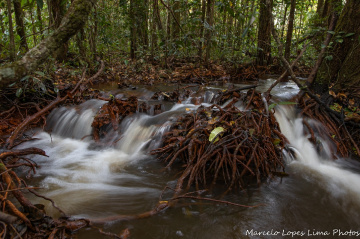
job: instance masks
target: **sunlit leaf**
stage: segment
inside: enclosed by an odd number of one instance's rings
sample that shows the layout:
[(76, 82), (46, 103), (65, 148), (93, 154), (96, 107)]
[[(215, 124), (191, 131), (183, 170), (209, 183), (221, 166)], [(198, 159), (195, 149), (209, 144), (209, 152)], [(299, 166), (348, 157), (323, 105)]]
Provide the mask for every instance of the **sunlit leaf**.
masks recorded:
[(277, 138), (273, 140), (273, 144), (275, 145), (279, 145), (281, 141), (281, 140)]
[(215, 141), (216, 143), (219, 139), (217, 136), (216, 140), (215, 137), (219, 134), (225, 131), (226, 130), (222, 127), (218, 127), (214, 129), (213, 129), (211, 133), (210, 132), (209, 140), (210, 142), (214, 142), (212, 141), (215, 139), (214, 143)]

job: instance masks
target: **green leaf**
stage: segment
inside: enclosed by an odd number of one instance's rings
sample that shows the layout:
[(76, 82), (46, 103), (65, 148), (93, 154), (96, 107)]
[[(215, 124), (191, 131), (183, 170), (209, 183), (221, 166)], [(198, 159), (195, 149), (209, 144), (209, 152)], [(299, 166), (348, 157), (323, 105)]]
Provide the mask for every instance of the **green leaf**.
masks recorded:
[(33, 72), (40, 76), (45, 76), (45, 73), (43, 72), (37, 71)]
[(20, 97), (23, 92), (23, 90), (24, 89), (21, 88), (17, 89), (16, 93), (16, 97)]
[(268, 109), (269, 111), (273, 109), (277, 104), (275, 103), (273, 103), (269, 105)]
[[(213, 142), (213, 141), (217, 135), (225, 131), (226, 130), (222, 127), (218, 127), (214, 129), (213, 129), (211, 133), (210, 132), (209, 141), (212, 142)], [(215, 141), (214, 140), (214, 143), (218, 141), (219, 140), (218, 136)]]
[(273, 140), (273, 144), (276, 146), (280, 144), (281, 142), (282, 141), (278, 138), (277, 138)]
[(326, 31), (329, 33), (333, 35), (336, 33), (333, 31)]
[(55, 93), (58, 93), (59, 91), (59, 89), (55, 87), (54, 90)]
[(331, 55), (327, 56), (324, 58), (329, 61), (331, 61), (333, 58), (333, 56)]
[(349, 33), (344, 36), (345, 37), (349, 37), (355, 35), (355, 33)]
[(343, 39), (341, 38), (336, 40), (338, 43), (343, 43)]
[(28, 75), (24, 77), (19, 81), (25, 81), (29, 79), (31, 77)]

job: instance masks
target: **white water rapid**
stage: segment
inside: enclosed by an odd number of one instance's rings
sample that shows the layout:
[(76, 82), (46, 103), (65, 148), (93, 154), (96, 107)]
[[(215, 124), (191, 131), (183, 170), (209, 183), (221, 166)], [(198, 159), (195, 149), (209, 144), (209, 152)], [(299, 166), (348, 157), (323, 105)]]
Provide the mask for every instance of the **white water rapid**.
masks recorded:
[[(181, 104), (176, 104), (169, 110), (156, 116), (137, 113), (124, 119), (117, 132), (109, 128), (105, 137), (99, 144), (91, 141), (91, 122), (104, 101), (91, 100), (77, 107), (64, 107), (54, 110), (48, 117), (47, 133), (41, 130), (35, 137), (39, 139), (21, 144), (21, 148), (36, 147), (44, 149), (49, 157), (36, 156), (32, 158), (40, 167), (31, 182), (31, 186), (41, 187), (40, 193), (54, 200), (59, 207), (71, 216), (92, 218), (108, 216), (115, 214), (131, 214), (142, 213), (154, 208), (165, 186), (174, 186), (177, 176), (164, 170), (163, 164), (149, 155), (150, 150), (159, 146), (161, 136), (166, 132), (176, 117), (199, 107), (190, 99)], [(247, 238), (244, 233), (245, 229), (278, 230), (301, 230), (305, 229), (330, 230), (337, 228), (344, 230), (360, 230), (360, 164), (348, 159), (334, 159), (329, 152), (333, 145), (318, 132), (318, 141), (316, 147), (308, 141), (309, 134), (303, 129), (302, 118), (296, 114), (293, 106), (279, 106), (274, 109), (282, 132), (288, 139), (290, 151), (286, 152), (286, 171), (291, 176), (283, 178), (276, 178), (259, 187), (253, 186), (242, 192), (228, 194), (225, 199), (246, 205), (263, 204), (267, 206), (250, 209), (241, 209), (223, 205), (198, 205), (175, 208), (163, 214), (145, 220), (129, 222), (133, 238), (147, 238), (149, 233), (155, 238), (184, 238)], [(292, 84), (275, 86), (274, 91), (279, 91), (281, 100), (298, 92), (297, 87)], [(49, 202), (33, 197), (34, 202), (45, 204), (48, 214), (59, 215)], [(214, 95), (210, 92), (205, 94), (203, 102), (206, 107)], [(78, 238), (103, 238), (100, 236), (93, 236), (86, 232)], [(115, 233), (119, 233), (119, 224), (108, 227)], [(317, 124), (321, 131), (319, 123), (309, 120), (308, 124)], [(243, 108), (242, 104), (238, 103), (236, 107)], [(272, 81), (266, 81), (270, 86)]]
[[(312, 135), (304, 133), (303, 118), (296, 115), (294, 107), (284, 106), (279, 106), (275, 115), (280, 127), (281, 131), (289, 141), (293, 154), (286, 154), (287, 165), (293, 169), (297, 174), (302, 174), (305, 179), (315, 182), (322, 187), (328, 192), (344, 211), (350, 213), (356, 221), (360, 223), (359, 215), (360, 203), (360, 185), (357, 183), (360, 182), (360, 173), (346, 167), (348, 162), (343, 159), (332, 160), (330, 148), (335, 146), (331, 145), (330, 139), (322, 138), (318, 135), (318, 144), (320, 144), (321, 152), (307, 139)], [(317, 124), (321, 127), (318, 122), (310, 121), (313, 124)], [(324, 131), (326, 129), (322, 127)]]

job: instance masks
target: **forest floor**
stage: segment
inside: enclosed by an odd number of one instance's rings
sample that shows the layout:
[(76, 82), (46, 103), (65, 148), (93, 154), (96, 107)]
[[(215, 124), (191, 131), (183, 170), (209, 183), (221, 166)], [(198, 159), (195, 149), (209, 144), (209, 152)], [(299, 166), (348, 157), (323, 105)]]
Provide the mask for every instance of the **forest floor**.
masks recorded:
[[(102, 125), (113, 123), (119, 114), (124, 114), (125, 110), (136, 111), (135, 101), (118, 101), (110, 98), (104, 99), (103, 95), (95, 86), (105, 82), (115, 82), (120, 89), (139, 84), (148, 85), (163, 83), (175, 83), (186, 87), (187, 84), (222, 84), (230, 82), (253, 82), (255, 86), (258, 79), (265, 79), (270, 75), (280, 75), (282, 70), (280, 66), (263, 67), (252, 64), (241, 65), (212, 63), (205, 67), (193, 62), (179, 61), (169, 62), (166, 68), (154, 63), (124, 61), (122, 64), (104, 65), (100, 62), (87, 71), (68, 64), (57, 64), (55, 70), (48, 74), (38, 71), (23, 80), (19, 84), (0, 91), (0, 160), (3, 191), (0, 196), (8, 209), (0, 216), (7, 223), (0, 226), (6, 234), (6, 225), (17, 225), (17, 229), (8, 230), (9, 236), (23, 233), (31, 238), (46, 236), (50, 238), (71, 238), (71, 233), (83, 227), (91, 226), (92, 222), (88, 220), (73, 220), (67, 217), (56, 219), (49, 218), (41, 208), (33, 205), (22, 195), (20, 188), (28, 188), (24, 179), (20, 179), (12, 169), (21, 166), (26, 166), (35, 171), (36, 165), (24, 157), (29, 154), (47, 154), (41, 150), (31, 148), (24, 151), (11, 149), (24, 141), (31, 140), (31, 136), (24, 134), (27, 128), (43, 127), (46, 123), (46, 115), (54, 108), (60, 105), (79, 104), (87, 100), (95, 98), (109, 101), (95, 120), (94, 131), (99, 133)], [(215, 178), (223, 178), (230, 190), (235, 187), (244, 188), (246, 185), (244, 175), (253, 177), (260, 183), (261, 178), (277, 172), (282, 163), (279, 159), (286, 140), (279, 130), (271, 110), (268, 120), (263, 114), (266, 110), (260, 95), (251, 89), (245, 95), (238, 89), (231, 88), (220, 95), (219, 102), (233, 98), (233, 103), (219, 111), (213, 109), (219, 107), (215, 104), (208, 109), (201, 109), (195, 113), (199, 115), (198, 120), (208, 123), (208, 127), (204, 128), (190, 117), (178, 118), (184, 127), (175, 128), (164, 139), (169, 146), (152, 151), (166, 162), (168, 168), (178, 156), (187, 165), (179, 179), (174, 194), (173, 201), (185, 196), (180, 193), (185, 183), (197, 183), (207, 178), (201, 173), (209, 170), (216, 172)], [(335, 100), (330, 107), (337, 112), (346, 112), (345, 117), (340, 123), (333, 115), (328, 113), (309, 97), (301, 97), (298, 104), (305, 116), (322, 121), (329, 130), (329, 137), (333, 138), (341, 156), (359, 155), (359, 150), (356, 142), (360, 142), (359, 125), (360, 111), (354, 99), (349, 99), (344, 95), (334, 94)], [(231, 106), (239, 100), (246, 102), (247, 106), (257, 110), (238, 118), (240, 113)], [(171, 206), (171, 201), (160, 203), (155, 209), (132, 218), (139, 218), (152, 215)], [(217, 141), (216, 134), (212, 143), (205, 139), (216, 130), (223, 135), (213, 150), (211, 144)], [(12, 191), (15, 198), (22, 206), (21, 210), (17, 209), (8, 197), (7, 187)], [(310, 70), (304, 67), (295, 68), (295, 74), (300, 77), (306, 77)], [(174, 93), (168, 100), (177, 102), (177, 97), (186, 91)], [(258, 170), (264, 161), (269, 159), (274, 163)], [(213, 157), (212, 169), (204, 168), (210, 157)], [(130, 232), (126, 230), (116, 238), (127, 238)], [(316, 142), (313, 130), (307, 126), (311, 136), (310, 140)], [(223, 119), (212, 123), (207, 116), (211, 112), (211, 118)], [(252, 137), (263, 138), (261, 146)], [(226, 173), (223, 165), (227, 165), (232, 170)], [(179, 135), (179, 128), (185, 128), (184, 132)], [(250, 134), (246, 133), (249, 128), (253, 129)], [(261, 156), (257, 151), (264, 153), (265, 157)], [(226, 156), (218, 157), (224, 151)], [(346, 123), (349, 128), (340, 126)], [(180, 155), (178, 145), (182, 146)], [(210, 156), (201, 158), (202, 154)], [(268, 141), (269, 137), (276, 141)], [(16, 219), (9, 214), (16, 215)], [(199, 150), (204, 152), (198, 155)]]

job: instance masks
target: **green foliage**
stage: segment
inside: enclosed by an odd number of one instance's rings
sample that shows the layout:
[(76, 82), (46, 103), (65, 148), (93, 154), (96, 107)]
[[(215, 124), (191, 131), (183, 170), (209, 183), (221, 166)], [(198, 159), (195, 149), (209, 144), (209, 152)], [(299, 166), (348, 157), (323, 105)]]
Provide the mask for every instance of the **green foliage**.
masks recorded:
[[(239, 63), (253, 61), (260, 50), (257, 46), (257, 37), (259, 30), (259, 17), (260, 1), (236, 0), (218, 0), (214, 2), (214, 24), (210, 25), (206, 20), (202, 21), (202, 0), (178, 0), (158, 1), (156, 6), (153, 1), (141, 0), (110, 0), (108, 1), (99, 1), (89, 18), (83, 32), (71, 40), (69, 46), (69, 51), (78, 54), (79, 65), (88, 64), (89, 60), (98, 56), (109, 62), (129, 55), (131, 42), (131, 28), (135, 28), (135, 53), (137, 59), (153, 59), (159, 61), (163, 61), (170, 58), (187, 58), (198, 57), (199, 52), (206, 50), (206, 43), (203, 29), (212, 31), (212, 37), (210, 42), (212, 50), (211, 58)], [(327, 18), (320, 18), (316, 12), (317, 1), (311, 0), (297, 1), (293, 37), (293, 42), (298, 41), (307, 36), (317, 35), (320, 40), (309, 46), (300, 64), (311, 66), (320, 50), (321, 38), (327, 30), (323, 23)], [(21, 0), (24, 13), (24, 19), (28, 44), (30, 48), (36, 45), (47, 35), (52, 33), (48, 2), (43, 0)], [(284, 1), (273, 1), (273, 12), (276, 28), (281, 35), (285, 36), (290, 0)], [(5, 29), (0, 38), (0, 43), (2, 47), (0, 57), (4, 59), (8, 56), (9, 35), (5, 1), (1, 1), (0, 5), (3, 25)], [(334, 43), (342, 43), (345, 38), (353, 37), (355, 33), (337, 33), (331, 31), (335, 38)], [(276, 43), (272, 42), (273, 49), (271, 55), (277, 57)], [(300, 49), (301, 45), (294, 44), (292, 55), (296, 55), (296, 51)], [(17, 50), (20, 44), (20, 39), (15, 32), (15, 41)], [(79, 38), (85, 51), (79, 55), (80, 49), (78, 42)], [(71, 5), (71, 0), (62, 0), (67, 8)], [(174, 19), (174, 15), (179, 14), (178, 24)], [(17, 24), (14, 22), (14, 30)], [(17, 55), (21, 57), (22, 52)]]

